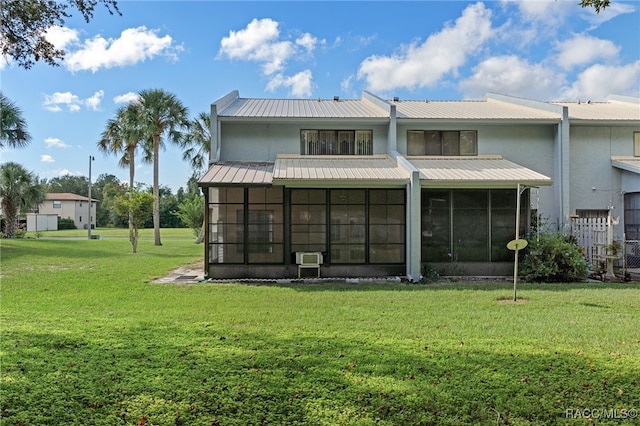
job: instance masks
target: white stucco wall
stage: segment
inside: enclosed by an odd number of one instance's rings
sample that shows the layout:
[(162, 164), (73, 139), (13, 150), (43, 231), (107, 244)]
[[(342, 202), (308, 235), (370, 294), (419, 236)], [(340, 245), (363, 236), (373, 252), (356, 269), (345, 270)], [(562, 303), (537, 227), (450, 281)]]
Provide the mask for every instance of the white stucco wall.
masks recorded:
[[(621, 219), (620, 226), (615, 227), (615, 238), (621, 238), (624, 213), (623, 200), (623, 191), (631, 189), (628, 180), (624, 180), (626, 188), (623, 188), (623, 171), (611, 166), (611, 156), (632, 156), (634, 147), (633, 132), (640, 129), (633, 127), (621, 126), (592, 126), (572, 125), (570, 130), (571, 136), (571, 160), (570, 175), (571, 183), (570, 206), (572, 212), (578, 209), (607, 209), (613, 205), (613, 216)], [(635, 190), (640, 191), (640, 186)]]
[(379, 154), (387, 152), (387, 140), (388, 134), (387, 125), (360, 123), (348, 123), (330, 124), (309, 122), (301, 127), (301, 123), (236, 123), (224, 122), (221, 127), (221, 137), (224, 142), (221, 148), (221, 161), (275, 161), (277, 154), (300, 154), (300, 131), (304, 129), (357, 130), (373, 130), (374, 153)]

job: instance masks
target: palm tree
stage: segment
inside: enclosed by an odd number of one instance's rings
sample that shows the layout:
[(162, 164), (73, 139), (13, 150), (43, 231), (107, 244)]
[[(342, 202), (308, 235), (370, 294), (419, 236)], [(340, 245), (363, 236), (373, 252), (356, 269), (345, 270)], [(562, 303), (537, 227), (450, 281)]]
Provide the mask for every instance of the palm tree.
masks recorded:
[[(193, 170), (192, 178), (197, 180), (208, 165), (211, 143), (211, 134), (210, 129), (211, 123), (209, 114), (205, 112), (201, 112), (191, 123), (190, 128), (183, 141), (182, 146), (186, 148), (183, 154), (183, 159), (189, 162)], [(204, 222), (202, 223), (195, 243), (201, 243), (204, 239)]]
[(27, 146), (31, 142), (31, 137), (27, 130), (27, 125), (20, 108), (12, 101), (0, 92), (0, 114), (1, 118), (0, 129), (0, 149), (6, 145), (13, 148), (22, 148)]
[(188, 161), (193, 170), (194, 176), (199, 177), (201, 173), (208, 165), (209, 156), (211, 144), (210, 122), (210, 115), (202, 111), (193, 121), (192, 119), (190, 128), (183, 140), (182, 147), (186, 148), (183, 154), (183, 159)]
[[(129, 191), (132, 191), (134, 187), (135, 167), (135, 152), (142, 143), (143, 136), (138, 123), (139, 119), (140, 104), (135, 101), (118, 109), (114, 118), (108, 120), (100, 139), (97, 144), (98, 148), (105, 153), (122, 154), (118, 162), (119, 166), (124, 167), (129, 167)], [(131, 213), (129, 216), (129, 237), (133, 239), (133, 218)], [(146, 154), (144, 159), (149, 158)]]
[(188, 117), (188, 110), (176, 96), (161, 89), (151, 89), (139, 92), (140, 112), (138, 125), (139, 124), (145, 136), (145, 142), (151, 146), (149, 150), (152, 154), (153, 166), (153, 186), (154, 204), (153, 208), (154, 242), (156, 246), (162, 245), (160, 237), (159, 190), (159, 148), (164, 145), (163, 136), (172, 143), (179, 144), (183, 136), (182, 131), (189, 129), (190, 125)]
[(9, 162), (0, 166), (0, 197), (2, 197), (2, 208), (5, 220), (3, 232), (6, 238), (15, 238), (17, 229), (17, 221), (18, 215), (22, 209), (33, 208), (44, 201), (44, 187), (33, 173), (29, 172), (21, 165), (13, 162)]

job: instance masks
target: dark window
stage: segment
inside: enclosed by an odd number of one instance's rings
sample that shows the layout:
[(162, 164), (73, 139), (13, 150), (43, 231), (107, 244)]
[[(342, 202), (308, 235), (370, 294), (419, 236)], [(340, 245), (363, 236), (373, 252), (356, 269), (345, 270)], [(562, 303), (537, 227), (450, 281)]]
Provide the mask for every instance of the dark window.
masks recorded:
[(370, 130), (301, 130), (301, 155), (373, 155), (373, 132)]
[(283, 190), (280, 186), (276, 188), (210, 188), (209, 193), (209, 224), (210, 228), (209, 243), (209, 263), (283, 263), (284, 258), (283, 235)]
[(635, 193), (626, 193), (624, 196), (624, 226), (626, 238), (628, 240), (633, 240), (637, 241), (640, 240), (640, 191)]
[(61, 208), (61, 201), (54, 200), (53, 203), (53, 208), (57, 209)]
[(604, 218), (608, 217), (608, 210), (606, 209), (590, 209), (592, 210), (586, 209), (577, 209), (576, 211), (576, 215), (581, 218)]
[(432, 155), (439, 156), (476, 156), (478, 152), (477, 147), (477, 131), (422, 131), (412, 130), (407, 132), (407, 155), (412, 156)]
[[(456, 190), (450, 191), (422, 190), (422, 262), (466, 262), (509, 261), (513, 259), (513, 254), (505, 247), (515, 236), (516, 190)], [(525, 235), (528, 208), (521, 207), (520, 218), (520, 236)], [(528, 191), (522, 195), (521, 205), (528, 206)]]

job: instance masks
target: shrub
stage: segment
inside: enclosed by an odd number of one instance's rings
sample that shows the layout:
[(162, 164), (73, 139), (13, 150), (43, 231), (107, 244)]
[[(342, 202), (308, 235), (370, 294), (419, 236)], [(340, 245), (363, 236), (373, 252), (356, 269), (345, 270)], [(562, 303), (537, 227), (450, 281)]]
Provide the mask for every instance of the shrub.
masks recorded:
[(588, 270), (588, 264), (581, 247), (576, 244), (575, 238), (551, 232), (543, 232), (531, 238), (522, 261), (521, 273), (528, 281), (545, 282), (571, 282), (582, 281), (586, 279)]
[(58, 228), (59, 230), (68, 229), (77, 229), (73, 220), (74, 219), (68, 218), (58, 218)]

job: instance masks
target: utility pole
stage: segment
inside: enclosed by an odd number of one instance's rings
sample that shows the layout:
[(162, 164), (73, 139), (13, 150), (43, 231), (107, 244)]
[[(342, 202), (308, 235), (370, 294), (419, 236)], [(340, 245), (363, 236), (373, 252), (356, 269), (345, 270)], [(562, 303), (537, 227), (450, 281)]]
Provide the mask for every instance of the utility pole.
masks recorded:
[(92, 163), (95, 159), (94, 157), (90, 155), (89, 158), (89, 168), (88, 191), (88, 238), (90, 241), (91, 237), (92, 215), (91, 216), (92, 210), (91, 187), (92, 186), (91, 177), (91, 169)]

